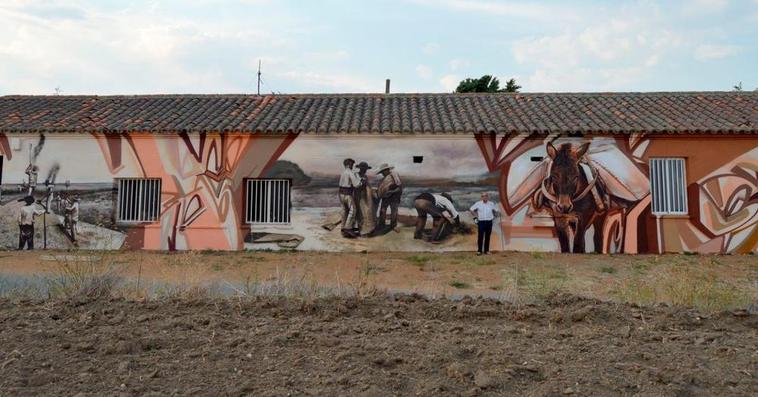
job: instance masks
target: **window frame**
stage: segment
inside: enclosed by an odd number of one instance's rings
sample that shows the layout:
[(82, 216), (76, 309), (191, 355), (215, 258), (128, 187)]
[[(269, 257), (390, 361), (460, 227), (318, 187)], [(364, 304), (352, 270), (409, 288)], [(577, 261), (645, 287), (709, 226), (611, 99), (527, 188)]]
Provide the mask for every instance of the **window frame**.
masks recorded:
[[(244, 193), (243, 197), (244, 208), (243, 219), (245, 224), (253, 226), (284, 226), (291, 225), (292, 221), (292, 188), (293, 186), (291, 178), (244, 178)], [(250, 202), (252, 197), (251, 186), (257, 181), (265, 181), (270, 183), (279, 182), (286, 182), (286, 200), (285, 213), (286, 221), (253, 221), (254, 214), (249, 213), (252, 206)], [(266, 204), (267, 212), (269, 207), (268, 205), (274, 193), (274, 189), (269, 188)], [(268, 218), (272, 217), (269, 214)]]
[[(681, 217), (689, 215), (689, 207), (687, 191), (687, 164), (686, 157), (651, 157), (648, 162), (649, 168), (649, 177), (651, 201), (651, 212), (654, 216), (661, 217)], [(679, 205), (683, 209), (679, 211), (670, 209)], [(677, 163), (682, 164), (678, 168), (671, 165)], [(657, 194), (664, 194), (656, 200)], [(654, 163), (659, 163), (661, 166), (654, 166)], [(664, 210), (660, 210), (659, 206), (662, 206)], [(681, 176), (678, 175), (681, 170)]]
[[(161, 206), (162, 184), (162, 178), (152, 178), (130, 177), (124, 177), (122, 178), (115, 178), (116, 188), (116, 199), (115, 216), (117, 224), (125, 224), (129, 225), (142, 224), (147, 224), (160, 222), (161, 216)], [(122, 182), (125, 181), (157, 181), (157, 195), (156, 212), (153, 219), (131, 220), (122, 219), (121, 216), (124, 211), (121, 210), (121, 196)]]

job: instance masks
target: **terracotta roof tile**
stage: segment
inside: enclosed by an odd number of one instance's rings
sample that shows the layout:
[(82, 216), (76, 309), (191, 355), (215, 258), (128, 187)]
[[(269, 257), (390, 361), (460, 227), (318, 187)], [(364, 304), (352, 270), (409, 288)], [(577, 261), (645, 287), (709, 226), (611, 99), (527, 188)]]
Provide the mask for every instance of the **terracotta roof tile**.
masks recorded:
[(248, 95), (165, 95), (141, 96), (0, 96), (0, 132), (9, 133), (32, 132), (104, 132), (108, 133), (139, 132), (151, 133), (210, 132), (341, 134), (506, 133), (636, 133), (758, 133), (758, 92), (676, 92), (672, 93), (532, 93), (510, 94), (317, 94), (260, 96)]

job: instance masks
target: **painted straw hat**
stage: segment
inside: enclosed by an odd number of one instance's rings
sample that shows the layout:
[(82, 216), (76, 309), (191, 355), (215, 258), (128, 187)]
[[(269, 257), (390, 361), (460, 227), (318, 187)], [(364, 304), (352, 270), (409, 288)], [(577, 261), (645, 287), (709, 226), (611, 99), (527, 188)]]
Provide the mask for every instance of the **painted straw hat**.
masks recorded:
[(385, 170), (391, 170), (395, 168), (391, 166), (386, 163), (382, 163), (378, 168), (376, 173), (378, 174)]

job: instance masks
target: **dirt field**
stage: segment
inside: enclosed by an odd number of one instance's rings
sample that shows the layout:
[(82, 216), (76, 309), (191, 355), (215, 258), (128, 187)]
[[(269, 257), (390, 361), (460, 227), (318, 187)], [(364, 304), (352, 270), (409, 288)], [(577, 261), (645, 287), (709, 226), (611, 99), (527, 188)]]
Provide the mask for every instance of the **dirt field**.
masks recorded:
[(517, 306), (492, 300), (432, 301), (416, 296), (320, 299), (316, 300), (274, 299), (129, 302), (123, 300), (57, 303), (0, 301), (0, 395), (112, 395), (147, 396), (170, 395), (247, 395), (258, 396), (313, 395), (374, 396), (397, 395), (548, 395), (747, 396), (758, 394), (758, 317), (739, 311), (703, 317), (694, 311), (659, 307), (642, 309), (559, 294), (541, 304)]
[(758, 395), (758, 259), (754, 256), (621, 256), (502, 253), (481, 258), (465, 253), (435, 254), (346, 254), (279, 252), (199, 253), (40, 251), (30, 253), (0, 252), (0, 395), (113, 395), (136, 396), (181, 395), (304, 395), (381, 396), (390, 395), (661, 396)]

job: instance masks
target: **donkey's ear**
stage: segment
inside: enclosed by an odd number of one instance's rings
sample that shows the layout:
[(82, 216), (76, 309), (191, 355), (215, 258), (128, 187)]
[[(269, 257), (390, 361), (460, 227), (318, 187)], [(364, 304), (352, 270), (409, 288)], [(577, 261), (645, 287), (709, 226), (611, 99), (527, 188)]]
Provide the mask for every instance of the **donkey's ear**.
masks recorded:
[(576, 154), (577, 158), (581, 158), (585, 155), (589, 148), (590, 144), (590, 142), (588, 142), (583, 144), (576, 150)]
[(551, 142), (548, 142), (546, 146), (546, 150), (548, 155), (551, 159), (555, 159), (557, 153), (557, 149), (555, 148)]

